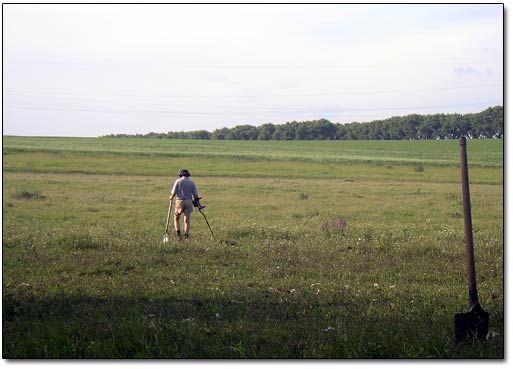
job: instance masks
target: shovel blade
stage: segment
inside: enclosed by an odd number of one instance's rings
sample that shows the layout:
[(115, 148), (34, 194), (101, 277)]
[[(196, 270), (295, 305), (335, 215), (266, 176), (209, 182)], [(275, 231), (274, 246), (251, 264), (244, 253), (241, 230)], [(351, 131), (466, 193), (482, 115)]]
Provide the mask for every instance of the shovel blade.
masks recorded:
[(485, 340), (488, 333), (489, 317), (489, 313), (485, 311), (477, 304), (471, 307), (470, 312), (455, 314), (455, 338), (457, 342), (460, 342), (473, 339)]

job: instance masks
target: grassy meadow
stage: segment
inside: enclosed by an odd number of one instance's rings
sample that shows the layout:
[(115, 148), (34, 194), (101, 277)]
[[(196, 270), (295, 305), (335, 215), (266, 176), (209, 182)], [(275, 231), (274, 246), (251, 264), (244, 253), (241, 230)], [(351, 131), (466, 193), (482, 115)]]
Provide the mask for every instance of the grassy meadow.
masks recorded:
[[(485, 342), (454, 343), (454, 313), (469, 311), (466, 273), (458, 141), (308, 141), (288, 142), (16, 137), (3, 136), (3, 358), (323, 358), (356, 359), (393, 358), (499, 359), (504, 357), (503, 140), (468, 140), (468, 151), (477, 280), (481, 306), (490, 313), (489, 337)], [(162, 243), (169, 190), (180, 168), (189, 168), (197, 185), (215, 240), (198, 211), (193, 212), (191, 240)]]

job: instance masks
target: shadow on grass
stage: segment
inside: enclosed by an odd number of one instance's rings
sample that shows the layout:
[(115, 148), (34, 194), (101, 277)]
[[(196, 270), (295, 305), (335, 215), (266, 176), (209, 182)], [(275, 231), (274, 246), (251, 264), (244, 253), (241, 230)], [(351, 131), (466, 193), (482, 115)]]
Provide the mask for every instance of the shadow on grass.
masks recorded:
[(340, 359), (401, 358), (457, 358), (476, 357), (503, 358), (503, 346), (474, 344), (462, 347), (452, 343), (452, 317), (423, 314), (416, 317), (406, 316), (399, 311), (394, 314), (369, 313), (365, 303), (330, 303), (295, 301), (285, 298), (275, 291), (269, 291), (242, 301), (227, 299), (205, 299), (198, 297), (187, 299), (161, 299), (99, 298), (61, 295), (44, 299), (28, 296), (3, 296), (3, 357), (9, 359), (72, 358), (210, 358), (258, 358), (262, 359), (283, 358), (336, 358)]

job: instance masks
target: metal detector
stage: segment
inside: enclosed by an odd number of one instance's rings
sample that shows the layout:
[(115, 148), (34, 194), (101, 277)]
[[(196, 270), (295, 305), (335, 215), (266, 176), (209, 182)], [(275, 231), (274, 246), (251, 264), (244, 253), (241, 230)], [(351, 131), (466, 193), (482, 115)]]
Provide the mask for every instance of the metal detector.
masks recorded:
[(206, 206), (201, 206), (203, 207), (198, 207), (199, 212), (201, 213), (204, 218), (209, 229), (215, 241), (215, 236), (208, 221), (206, 216), (202, 211), (202, 209)]

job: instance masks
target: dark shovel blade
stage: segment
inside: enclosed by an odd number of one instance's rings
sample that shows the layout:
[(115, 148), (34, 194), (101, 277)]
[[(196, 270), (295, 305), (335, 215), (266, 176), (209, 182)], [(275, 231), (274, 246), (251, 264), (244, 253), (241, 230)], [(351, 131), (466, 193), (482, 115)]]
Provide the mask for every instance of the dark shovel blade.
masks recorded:
[(479, 304), (475, 304), (470, 310), (469, 312), (455, 314), (455, 338), (457, 342), (473, 339), (485, 340), (488, 332), (489, 318), (489, 313), (483, 310), (482, 309)]

